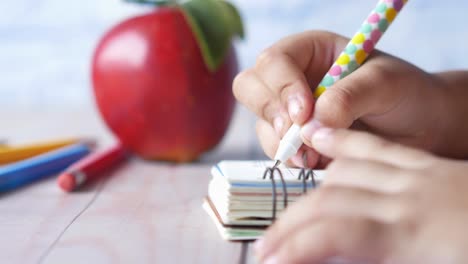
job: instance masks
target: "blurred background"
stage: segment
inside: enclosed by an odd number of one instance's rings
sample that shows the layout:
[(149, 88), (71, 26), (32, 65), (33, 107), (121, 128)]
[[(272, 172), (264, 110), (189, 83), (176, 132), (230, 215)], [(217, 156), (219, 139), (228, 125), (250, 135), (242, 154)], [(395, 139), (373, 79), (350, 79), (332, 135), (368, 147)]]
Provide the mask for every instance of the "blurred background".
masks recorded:
[[(52, 0), (18, 0), (0, 2), (0, 104), (2, 108), (39, 109), (83, 108), (93, 105), (89, 77), (90, 57), (99, 38), (111, 27), (127, 17), (146, 12), (151, 7), (138, 5), (117, 0), (86, 0), (74, 1)], [(379, 44), (379, 48), (410, 61), (426, 70), (435, 71), (457, 68), (468, 68), (468, 33), (465, 16), (468, 9), (468, 1), (458, 0), (439, 1), (431, 0), (412, 0)], [(355, 0), (351, 1), (335, 0), (322, 1), (316, 0), (289, 0), (285, 1), (265, 0), (232, 0), (240, 9), (244, 17), (248, 34), (246, 41), (237, 43), (242, 69), (251, 66), (259, 52), (284, 36), (309, 29), (329, 30), (348, 36), (352, 35), (369, 11), (375, 4), (376, 0)]]

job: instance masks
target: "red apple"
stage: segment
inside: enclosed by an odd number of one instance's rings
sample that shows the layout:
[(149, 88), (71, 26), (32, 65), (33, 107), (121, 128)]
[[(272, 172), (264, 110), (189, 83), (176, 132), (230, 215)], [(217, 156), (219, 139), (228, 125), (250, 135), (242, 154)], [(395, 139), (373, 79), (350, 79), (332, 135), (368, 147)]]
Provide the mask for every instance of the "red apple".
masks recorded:
[(232, 81), (238, 71), (238, 65), (234, 48), (230, 45), (221, 63), (214, 69), (210, 69), (204, 59), (200, 45), (185, 14), (179, 6), (159, 7), (153, 12), (126, 20), (113, 28), (104, 36), (98, 45), (93, 58), (92, 69), (92, 79), (97, 105), (105, 122), (126, 147), (144, 158), (182, 162), (193, 160), (219, 143), (226, 131), (231, 118), (235, 102), (231, 90)]

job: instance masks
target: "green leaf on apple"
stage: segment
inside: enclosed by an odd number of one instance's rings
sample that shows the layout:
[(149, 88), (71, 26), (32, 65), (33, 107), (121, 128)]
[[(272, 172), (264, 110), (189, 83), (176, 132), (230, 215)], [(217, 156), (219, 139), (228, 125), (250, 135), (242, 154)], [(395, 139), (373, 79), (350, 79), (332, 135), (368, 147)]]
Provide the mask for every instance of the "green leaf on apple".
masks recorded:
[(231, 41), (234, 36), (244, 38), (244, 30), (241, 17), (237, 9), (229, 2), (221, 0), (192, 0), (183, 3), (181, 6), (188, 21), (191, 25), (202, 52), (205, 63), (210, 71), (216, 71), (224, 61), (231, 45)]
[(223, 63), (229, 50), (233, 36), (237, 36), (244, 39), (244, 29), (241, 16), (236, 7), (227, 1), (221, 0), (126, 0), (124, 1), (159, 6), (171, 6), (180, 7), (192, 29), (203, 56), (204, 61), (210, 71), (215, 72)]

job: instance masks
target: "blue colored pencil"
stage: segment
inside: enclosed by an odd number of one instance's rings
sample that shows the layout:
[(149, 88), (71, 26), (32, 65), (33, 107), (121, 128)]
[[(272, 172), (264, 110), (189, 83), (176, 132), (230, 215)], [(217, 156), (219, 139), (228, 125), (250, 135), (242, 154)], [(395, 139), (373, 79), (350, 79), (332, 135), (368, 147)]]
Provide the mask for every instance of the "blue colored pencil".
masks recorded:
[(70, 165), (79, 160), (91, 152), (90, 146), (85, 143), (76, 143), (78, 144), (71, 145), (24, 160), (1, 167), (0, 168), (0, 193), (12, 190), (41, 179), (57, 174), (65, 169)]

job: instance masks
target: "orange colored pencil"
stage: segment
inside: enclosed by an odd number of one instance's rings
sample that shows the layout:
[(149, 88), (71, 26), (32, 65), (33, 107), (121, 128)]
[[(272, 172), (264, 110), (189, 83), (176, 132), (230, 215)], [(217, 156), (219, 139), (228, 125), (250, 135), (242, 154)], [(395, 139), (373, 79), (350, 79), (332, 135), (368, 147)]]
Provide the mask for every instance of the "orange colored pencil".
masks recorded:
[(45, 142), (38, 143), (25, 145), (15, 146), (3, 146), (3, 149), (0, 145), (0, 165), (10, 163), (16, 162), (22, 160), (57, 149), (66, 146), (73, 144), (78, 142), (80, 140), (74, 139), (68, 139), (66, 140), (61, 140)]

